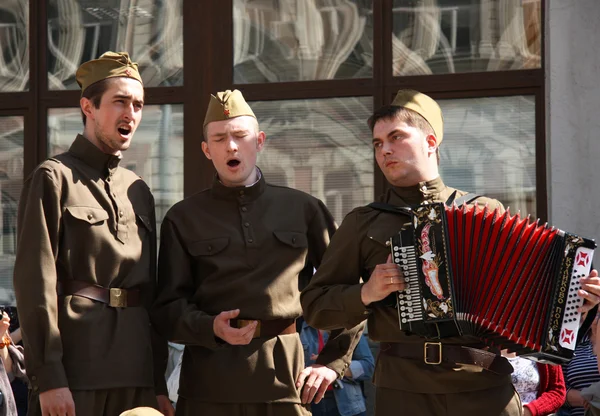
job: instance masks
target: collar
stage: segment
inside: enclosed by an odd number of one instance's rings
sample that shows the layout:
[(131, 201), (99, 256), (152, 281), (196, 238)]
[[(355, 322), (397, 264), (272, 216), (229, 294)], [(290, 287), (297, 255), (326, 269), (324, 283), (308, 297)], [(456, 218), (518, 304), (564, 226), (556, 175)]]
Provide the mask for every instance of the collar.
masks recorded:
[(68, 151), (88, 165), (100, 172), (101, 174), (111, 176), (116, 170), (121, 160), (121, 156), (110, 155), (103, 152), (81, 134), (78, 134), (75, 140)]
[(415, 205), (420, 204), (427, 200), (434, 200), (446, 187), (440, 176), (439, 176), (429, 181), (424, 181), (409, 187), (393, 187), (386, 193), (385, 200), (390, 203), (396, 205), (402, 205), (402, 202), (409, 205)]
[(218, 198), (234, 200), (238, 198), (240, 202), (247, 202), (255, 200), (263, 193), (266, 188), (266, 184), (263, 174), (257, 166), (258, 179), (256, 182), (250, 185), (233, 187), (226, 186), (219, 180), (218, 175), (215, 175), (211, 191), (212, 195)]

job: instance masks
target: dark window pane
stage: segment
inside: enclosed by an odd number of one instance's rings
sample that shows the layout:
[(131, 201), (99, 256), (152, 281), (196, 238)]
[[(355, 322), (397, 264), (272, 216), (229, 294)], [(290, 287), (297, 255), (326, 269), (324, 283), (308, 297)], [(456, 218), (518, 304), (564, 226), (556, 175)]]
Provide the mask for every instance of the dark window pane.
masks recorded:
[(140, 71), (146, 87), (183, 85), (183, 35), (182, 0), (157, 0), (138, 2), (124, 2), (116, 0), (49, 0), (48, 5), (48, 85), (50, 90), (79, 89), (75, 79), (75, 72), (81, 63), (98, 57), (106, 51), (127, 51), (140, 66)]
[(393, 72), (395, 76), (530, 69), (541, 67), (541, 0), (393, 0)]
[(251, 83), (359, 78), (372, 78), (373, 41), (372, 0), (234, 0), (234, 82), (238, 84)]
[(29, 0), (22, 0), (18, 1), (0, 2), (0, 92), (17, 91), (24, 91), (28, 89), (29, 71)]
[(371, 134), (366, 122), (371, 113), (372, 97), (344, 98), (253, 102), (251, 105), (259, 121), (260, 128), (267, 134), (265, 147), (259, 155), (258, 164), (269, 183), (293, 187), (311, 194), (325, 202), (339, 224), (345, 215), (354, 207), (367, 204), (374, 199), (373, 156), (371, 141)]

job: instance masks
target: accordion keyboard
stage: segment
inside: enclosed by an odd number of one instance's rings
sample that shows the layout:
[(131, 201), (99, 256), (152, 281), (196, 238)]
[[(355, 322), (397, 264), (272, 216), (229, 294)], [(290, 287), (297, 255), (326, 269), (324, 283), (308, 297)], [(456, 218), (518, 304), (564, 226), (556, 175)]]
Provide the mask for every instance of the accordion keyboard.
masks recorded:
[(414, 241), (412, 234), (412, 230), (403, 230), (391, 239), (391, 254), (394, 263), (399, 266), (401, 272), (405, 278), (406, 286), (405, 290), (398, 292), (397, 299), (397, 305), (400, 322), (405, 325), (410, 322), (423, 320), (423, 309), (421, 306), (421, 290), (418, 278)]

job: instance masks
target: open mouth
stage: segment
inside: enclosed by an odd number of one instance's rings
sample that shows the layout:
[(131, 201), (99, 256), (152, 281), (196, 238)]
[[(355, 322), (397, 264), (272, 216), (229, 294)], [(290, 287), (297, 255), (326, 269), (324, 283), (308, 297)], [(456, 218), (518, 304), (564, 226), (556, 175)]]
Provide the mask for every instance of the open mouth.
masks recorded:
[(232, 159), (227, 162), (227, 164), (228, 166), (233, 168), (239, 166), (241, 162), (239, 160), (235, 159)]
[(127, 136), (131, 133), (132, 129), (128, 126), (122, 126), (118, 128), (118, 131), (121, 135), (125, 136)]

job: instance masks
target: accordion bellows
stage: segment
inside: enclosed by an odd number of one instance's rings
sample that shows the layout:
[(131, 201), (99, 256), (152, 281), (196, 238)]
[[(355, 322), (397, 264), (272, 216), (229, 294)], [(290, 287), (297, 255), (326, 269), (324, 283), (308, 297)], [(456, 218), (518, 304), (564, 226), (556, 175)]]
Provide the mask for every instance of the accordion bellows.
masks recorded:
[(475, 205), (458, 207), (437, 203), (415, 207), (412, 211), (412, 227), (406, 227), (391, 239), (391, 249), (394, 262), (400, 266), (407, 281), (407, 288), (396, 296), (400, 329), (427, 336), (475, 335), (486, 345), (515, 352), (543, 362), (560, 363), (572, 358), (581, 316), (576, 310), (584, 301), (576, 294), (580, 287), (579, 278), (589, 275), (595, 242), (519, 216)]

